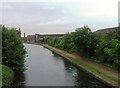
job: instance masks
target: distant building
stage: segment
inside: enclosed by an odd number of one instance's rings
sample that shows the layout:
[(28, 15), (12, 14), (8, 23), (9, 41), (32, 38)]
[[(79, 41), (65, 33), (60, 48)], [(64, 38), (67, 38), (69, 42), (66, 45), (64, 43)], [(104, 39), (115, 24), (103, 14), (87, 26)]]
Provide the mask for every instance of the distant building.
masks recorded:
[(23, 42), (27, 42), (27, 38), (25, 32), (23, 37), (21, 37), (21, 38)]
[(111, 32), (120, 30), (120, 26), (118, 27), (114, 27), (108, 28), (100, 29), (94, 32), (97, 33), (107, 33), (111, 31)]
[(27, 35), (27, 42), (30, 43), (35, 43), (35, 35)]
[(21, 37), (21, 29), (19, 28), (20, 29), (16, 29), (16, 32), (19, 37)]
[(26, 36), (24, 32), (24, 34), (24, 39)]
[(35, 34), (35, 41), (36, 43), (40, 43), (44, 36), (45, 38), (45, 36), (52, 37), (57, 37), (61, 38), (65, 35), (63, 34)]

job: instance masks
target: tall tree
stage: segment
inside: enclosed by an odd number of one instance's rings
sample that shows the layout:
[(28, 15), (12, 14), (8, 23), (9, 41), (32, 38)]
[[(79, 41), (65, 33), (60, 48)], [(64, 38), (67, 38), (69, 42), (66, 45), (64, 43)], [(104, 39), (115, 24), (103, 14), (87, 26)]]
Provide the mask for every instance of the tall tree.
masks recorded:
[(13, 28), (11, 29), (4, 26), (2, 26), (2, 64), (3, 64), (9, 67), (15, 72), (23, 72), (25, 69), (25, 64), (24, 66), (25, 59), (24, 59), (26, 55), (26, 50), (21, 39), (20, 38), (16, 33), (16, 30)]

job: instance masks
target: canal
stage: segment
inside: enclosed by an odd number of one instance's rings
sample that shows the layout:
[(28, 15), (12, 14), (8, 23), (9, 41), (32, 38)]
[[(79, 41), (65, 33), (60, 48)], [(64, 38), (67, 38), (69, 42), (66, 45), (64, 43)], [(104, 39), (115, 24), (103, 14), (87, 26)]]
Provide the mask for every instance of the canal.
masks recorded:
[(12, 85), (17, 86), (23, 86), (20, 88), (26, 88), (26, 86), (80, 86), (86, 88), (109, 88), (109, 87), (93, 77), (86, 72), (83, 71), (75, 67), (68, 61), (61, 57), (57, 55), (52, 53), (51, 51), (47, 49), (42, 46), (39, 45), (25, 44), (26, 50), (27, 48), (28, 55), (29, 56), (25, 58), (26, 60), (25, 64), (27, 65), (27, 69), (23, 74), (19, 74), (15, 76), (14, 84)]

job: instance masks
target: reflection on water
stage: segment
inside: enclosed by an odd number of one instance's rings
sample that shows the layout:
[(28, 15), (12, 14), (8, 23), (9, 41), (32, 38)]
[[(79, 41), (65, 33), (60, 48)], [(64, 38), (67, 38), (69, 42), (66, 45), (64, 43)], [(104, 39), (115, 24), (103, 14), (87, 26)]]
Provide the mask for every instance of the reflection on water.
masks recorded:
[(86, 88), (109, 88), (109, 87), (96, 79), (87, 73), (75, 67), (75, 66), (65, 59), (43, 47), (38, 45), (25, 44), (25, 48), (26, 47), (28, 51), (28, 55), (29, 55), (26, 59), (26, 65), (28, 65), (28, 70), (27, 70), (22, 74), (17, 74), (15, 77), (14, 84), (12, 85), (17, 86), (21, 86), (21, 88), (26, 88), (26, 86), (77, 86), (74, 88), (80, 88), (79, 86)]
[[(86, 87), (93, 88), (108, 88), (107, 85), (103, 84), (103, 83), (96, 79), (88, 73), (84, 71), (79, 69), (79, 68), (76, 67), (67, 60), (65, 59), (63, 59), (66, 72), (68, 73), (66, 74), (71, 74), (72, 76), (73, 78), (74, 76), (74, 86), (78, 86), (78, 88), (79, 88), (79, 86), (85, 87), (88, 88)], [(60, 56), (56, 54), (58, 57)]]

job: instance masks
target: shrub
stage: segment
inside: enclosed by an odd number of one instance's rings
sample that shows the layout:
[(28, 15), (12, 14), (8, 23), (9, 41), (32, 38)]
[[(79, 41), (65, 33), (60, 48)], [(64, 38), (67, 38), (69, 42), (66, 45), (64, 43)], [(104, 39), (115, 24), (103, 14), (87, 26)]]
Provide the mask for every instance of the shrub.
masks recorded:
[(11, 69), (8, 67), (4, 65), (1, 65), (0, 66), (2, 66), (2, 88), (6, 88), (10, 86), (14, 77), (14, 73), (13, 73), (12, 69)]

